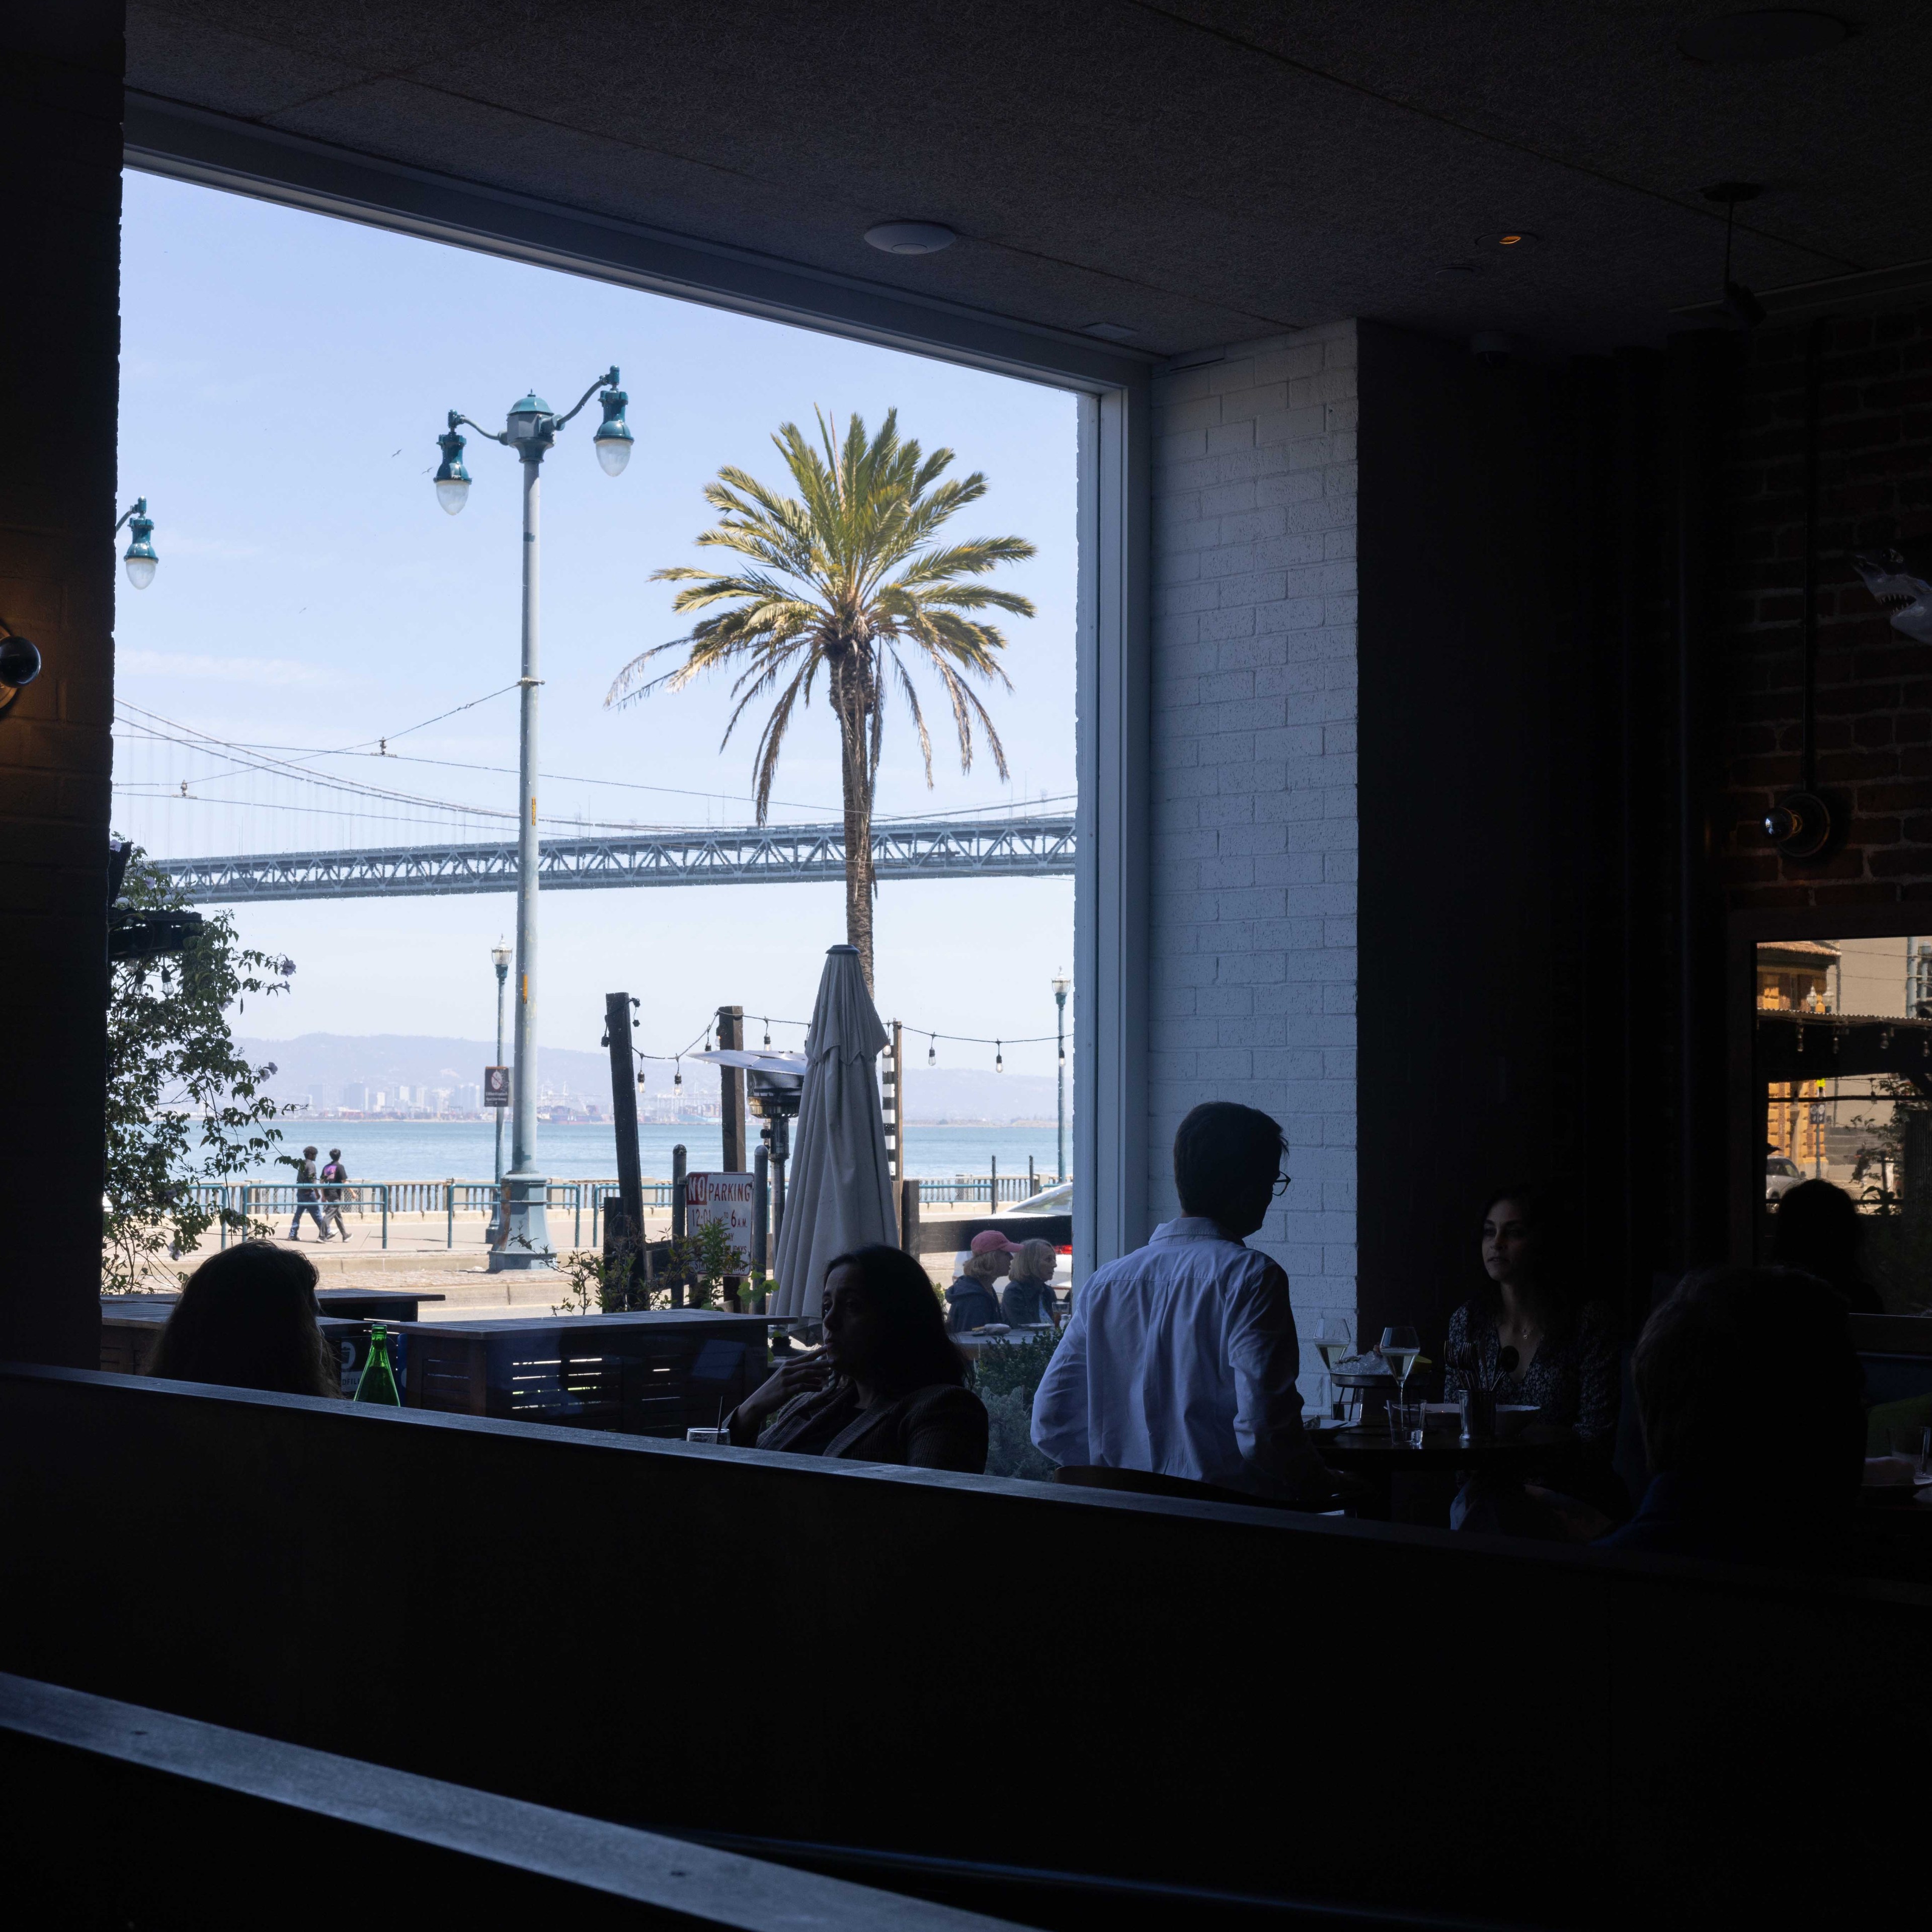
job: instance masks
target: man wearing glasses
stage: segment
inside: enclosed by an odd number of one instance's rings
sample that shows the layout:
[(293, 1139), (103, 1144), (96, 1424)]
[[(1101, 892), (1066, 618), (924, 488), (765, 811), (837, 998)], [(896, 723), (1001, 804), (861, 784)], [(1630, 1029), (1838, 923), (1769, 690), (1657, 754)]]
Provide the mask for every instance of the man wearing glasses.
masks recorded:
[(1300, 1355), (1286, 1272), (1273, 1258), (1244, 1245), (1289, 1182), (1281, 1167), (1288, 1150), (1280, 1124), (1258, 1110), (1222, 1101), (1193, 1108), (1177, 1131), (1173, 1162), (1182, 1215), (1157, 1227), (1147, 1246), (1096, 1270), (1076, 1295), (1070, 1322), (1036, 1393), (1030, 1427), (1033, 1442), (1056, 1464), (1144, 1470), (1255, 1493), (1304, 1507), (1329, 1508), (1341, 1483), (1318, 1456), (1304, 1430), (1298, 1381)]

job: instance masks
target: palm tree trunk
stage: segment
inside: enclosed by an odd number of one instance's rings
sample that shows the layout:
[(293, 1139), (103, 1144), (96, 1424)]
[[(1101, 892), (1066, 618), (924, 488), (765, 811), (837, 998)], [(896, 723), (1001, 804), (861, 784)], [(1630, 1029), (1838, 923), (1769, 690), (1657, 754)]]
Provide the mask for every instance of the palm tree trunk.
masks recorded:
[(874, 869), (871, 847), (872, 797), (867, 767), (867, 680), (856, 670), (856, 653), (844, 653), (834, 665), (834, 700), (840, 724), (845, 865), (847, 941), (859, 951), (866, 990), (874, 992)]

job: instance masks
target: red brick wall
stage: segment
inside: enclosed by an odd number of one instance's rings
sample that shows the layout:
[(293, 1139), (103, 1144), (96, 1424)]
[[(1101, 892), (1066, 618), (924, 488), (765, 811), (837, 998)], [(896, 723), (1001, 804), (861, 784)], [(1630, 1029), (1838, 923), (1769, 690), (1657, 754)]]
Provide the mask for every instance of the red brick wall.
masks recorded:
[(1764, 838), (1758, 821), (1778, 796), (1801, 782), (1806, 325), (1761, 329), (1752, 341), (1731, 473), (1735, 506), (1735, 602), (1726, 640), (1726, 792), (1715, 828), (1725, 886), (1734, 907), (1861, 904), (1932, 899), (1932, 650), (1895, 632), (1850, 566), (1850, 552), (1932, 537), (1932, 307), (1921, 304), (1888, 313), (1826, 322), (1822, 333), (1818, 523), (1817, 778), (1820, 788), (1846, 815), (1846, 842), (1832, 860), (1807, 866), (1784, 861)]

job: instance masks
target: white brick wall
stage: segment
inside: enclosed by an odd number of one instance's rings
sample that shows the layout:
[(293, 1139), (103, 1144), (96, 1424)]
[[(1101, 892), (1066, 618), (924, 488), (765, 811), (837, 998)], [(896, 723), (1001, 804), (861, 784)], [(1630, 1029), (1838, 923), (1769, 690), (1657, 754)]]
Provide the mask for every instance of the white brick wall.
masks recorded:
[[(1256, 1240), (1288, 1268), (1304, 1338), (1318, 1312), (1355, 1316), (1356, 717), (1356, 332), (1348, 322), (1230, 348), (1222, 360), (1160, 374), (1154, 387), (1150, 1199), (1158, 1219), (1176, 1211), (1170, 1156), (1174, 1130), (1190, 1107), (1209, 1099), (1233, 1100), (1270, 1112), (1288, 1130), (1294, 1186)], [(1304, 1342), (1304, 1394), (1313, 1396), (1320, 1365)]]

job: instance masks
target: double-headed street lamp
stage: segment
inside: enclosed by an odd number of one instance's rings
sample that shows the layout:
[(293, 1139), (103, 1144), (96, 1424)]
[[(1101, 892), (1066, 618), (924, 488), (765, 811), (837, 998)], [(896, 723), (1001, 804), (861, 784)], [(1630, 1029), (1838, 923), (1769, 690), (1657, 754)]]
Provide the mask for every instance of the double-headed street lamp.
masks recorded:
[(515, 952), (518, 995), (514, 1010), (512, 1168), (500, 1174), (507, 1227), (489, 1252), (490, 1271), (550, 1267), (554, 1263), (546, 1227), (548, 1179), (537, 1171), (536, 1142), (537, 1086), (535, 1039), (538, 845), (536, 824), (539, 550), (539, 470), (557, 434), (596, 395), (600, 395), (604, 418), (593, 439), (598, 459), (607, 475), (618, 476), (628, 460), (634, 440), (622, 415), (627, 401), (615, 364), (568, 412), (558, 415), (532, 392), (512, 406), (503, 433), (490, 432), (453, 410), (439, 443), (443, 458), (434, 477), (438, 501), (453, 516), (464, 508), (471, 480), (462, 460), (466, 439), (458, 432), (460, 424), (517, 452), (523, 466), (522, 674), (520, 678), (519, 833)]

